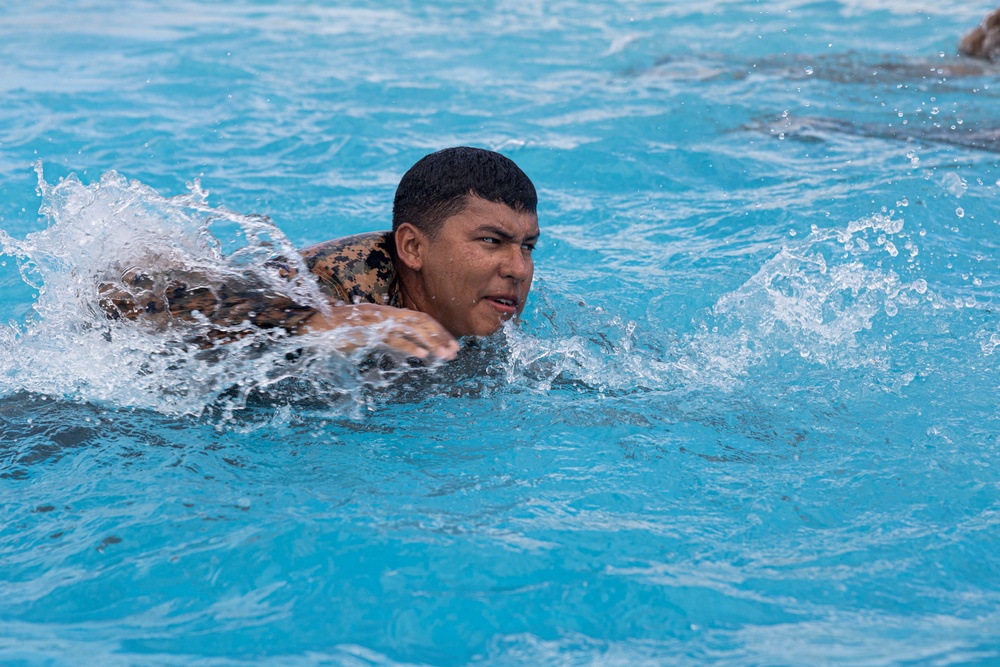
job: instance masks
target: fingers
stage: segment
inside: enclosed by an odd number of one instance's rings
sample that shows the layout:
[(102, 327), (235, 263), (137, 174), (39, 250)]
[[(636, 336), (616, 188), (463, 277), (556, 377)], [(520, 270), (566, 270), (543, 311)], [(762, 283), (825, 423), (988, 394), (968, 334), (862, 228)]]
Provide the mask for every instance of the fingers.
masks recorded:
[[(454, 337), (432, 318), (422, 313), (414, 313), (420, 317), (407, 317), (399, 322), (400, 328), (393, 330), (396, 335), (393, 340), (402, 339), (426, 351), (429, 356), (446, 361), (454, 359), (460, 348)], [(391, 345), (391, 341), (385, 340)]]
[(423, 323), (407, 322), (388, 331), (381, 337), (381, 344), (393, 350), (421, 359), (434, 359), (444, 361), (449, 361), (455, 358), (459, 349), (457, 341), (446, 332), (437, 328), (437, 323), (430, 319), (434, 326), (430, 327)]
[(389, 349), (393, 355), (405, 358), (414, 358), (424, 360), (433, 356), (429, 349), (404, 337), (396, 336), (387, 336), (381, 340), (379, 347), (384, 347)]
[(454, 359), (460, 348), (456, 339), (435, 320), (425, 313), (403, 309), (368, 304), (336, 307), (328, 314), (317, 313), (303, 325), (303, 331), (311, 333), (337, 331), (343, 333), (333, 346), (341, 352), (350, 353), (360, 349), (370, 349), (382, 347), (409, 357), (447, 361)]

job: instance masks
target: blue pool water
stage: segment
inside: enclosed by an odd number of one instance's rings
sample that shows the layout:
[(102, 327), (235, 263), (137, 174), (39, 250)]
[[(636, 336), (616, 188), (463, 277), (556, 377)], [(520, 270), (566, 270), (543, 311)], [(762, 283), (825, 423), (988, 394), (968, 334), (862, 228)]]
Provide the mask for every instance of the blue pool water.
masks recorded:
[[(989, 4), (851, 0), (828, 2), (496, 2), (162, 3), (41, 0), (0, 5), (0, 323), (0, 663), (33, 665), (901, 665), (1000, 664), (1000, 317), (999, 67), (970, 67), (955, 55), (957, 39), (993, 7)], [(532, 176), (541, 196), (536, 281), (522, 325), (472, 345), (446, 367), (395, 377), (362, 377), (349, 363), (318, 354), (290, 366), (281, 340), (266, 352), (234, 347), (226, 359), (211, 361), (126, 326), (109, 330), (92, 306), (101, 270), (144, 251), (221, 270), (239, 257), (249, 269), (267, 252), (388, 226), (393, 189), (404, 170), (431, 150), (463, 143), (501, 150)]]

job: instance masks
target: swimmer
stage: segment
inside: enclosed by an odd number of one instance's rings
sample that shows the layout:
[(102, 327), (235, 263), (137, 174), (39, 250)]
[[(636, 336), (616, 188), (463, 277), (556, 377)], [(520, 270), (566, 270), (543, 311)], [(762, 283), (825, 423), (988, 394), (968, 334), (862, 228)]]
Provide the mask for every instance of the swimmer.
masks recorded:
[(959, 51), (964, 55), (994, 62), (1000, 59), (1000, 8), (986, 16), (978, 26), (964, 36), (959, 43)]
[[(152, 270), (128, 269), (117, 280), (100, 286), (100, 307), (112, 319), (137, 320), (164, 327), (180, 322), (209, 322), (215, 326), (204, 345), (237, 337), (248, 322), (258, 329), (280, 328), (293, 335), (340, 329), (350, 333), (337, 348), (344, 353), (367, 345), (367, 332), (378, 330), (380, 347), (412, 358), (450, 361), (458, 352), (457, 338), (490, 335), (523, 311), (533, 277), (533, 250), (539, 237), (536, 191), (531, 181), (513, 161), (497, 153), (477, 148), (457, 147), (434, 152), (418, 161), (401, 179), (394, 198), (391, 231), (366, 233), (324, 242), (299, 251), (331, 307), (324, 312), (270, 291), (247, 279), (208, 286), (190, 271), (155, 276)], [(300, 278), (292, 267), (279, 260), (268, 264), (286, 281)]]

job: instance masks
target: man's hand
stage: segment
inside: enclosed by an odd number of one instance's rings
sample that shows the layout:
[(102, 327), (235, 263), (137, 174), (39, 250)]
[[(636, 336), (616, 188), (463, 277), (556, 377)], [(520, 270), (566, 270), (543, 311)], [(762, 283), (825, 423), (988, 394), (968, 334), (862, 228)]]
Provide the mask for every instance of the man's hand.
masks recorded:
[(449, 361), (455, 357), (459, 349), (456, 339), (435, 320), (427, 314), (416, 311), (372, 304), (333, 307), (329, 315), (317, 312), (304, 323), (300, 330), (305, 333), (339, 332), (343, 337), (336, 342), (336, 348), (342, 352), (349, 353), (358, 349), (386, 348), (406, 356), (422, 359)]

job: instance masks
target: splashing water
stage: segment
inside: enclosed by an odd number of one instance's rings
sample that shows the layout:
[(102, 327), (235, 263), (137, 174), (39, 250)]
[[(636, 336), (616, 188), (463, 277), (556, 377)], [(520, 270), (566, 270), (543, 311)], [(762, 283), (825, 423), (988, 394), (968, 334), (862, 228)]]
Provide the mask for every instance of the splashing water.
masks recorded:
[[(889, 215), (877, 214), (850, 222), (845, 229), (814, 229), (809, 236), (783, 247), (739, 288), (720, 297), (701, 325), (701, 330), (688, 337), (675, 366), (690, 382), (731, 390), (739, 386), (753, 368), (785, 358), (785, 364), (808, 364), (813, 367), (847, 369), (867, 368), (878, 374), (887, 371), (893, 350), (886, 341), (892, 337), (879, 329), (903, 310), (920, 317), (929, 309), (944, 307), (922, 277), (903, 278), (914, 271), (913, 259), (919, 251), (903, 231), (904, 221)], [(899, 242), (907, 252), (902, 257), (895, 243)]]
[(0, 229), (3, 253), (16, 257), (24, 281), (38, 292), (32, 314), (24, 324), (0, 328), (0, 392), (24, 391), (117, 405), (148, 408), (167, 413), (203, 414), (209, 408), (226, 416), (246, 405), (248, 399), (262, 394), (283, 402), (320, 397), (328, 404), (358, 407), (362, 385), (388, 381), (392, 373), (360, 373), (355, 363), (376, 346), (379, 330), (367, 332), (369, 342), (349, 357), (328, 352), (338, 341), (355, 332), (343, 331), (292, 337), (274, 331), (249, 328), (249, 333), (231, 342), (209, 348), (192, 342), (211, 325), (207, 322), (173, 323), (164, 330), (154, 330), (138, 322), (109, 320), (98, 305), (98, 289), (128, 269), (198, 276), (211, 284), (248, 280), (273, 293), (325, 312), (330, 307), (313, 280), (283, 280), (266, 268), (266, 261), (279, 257), (302, 275), (309, 275), (294, 246), (266, 217), (236, 213), (207, 205), (207, 193), (196, 180), (187, 194), (165, 198), (138, 181), (129, 181), (112, 170), (88, 186), (72, 175), (53, 186), (46, 182), (38, 165), (39, 191), (48, 227), (18, 242)]

